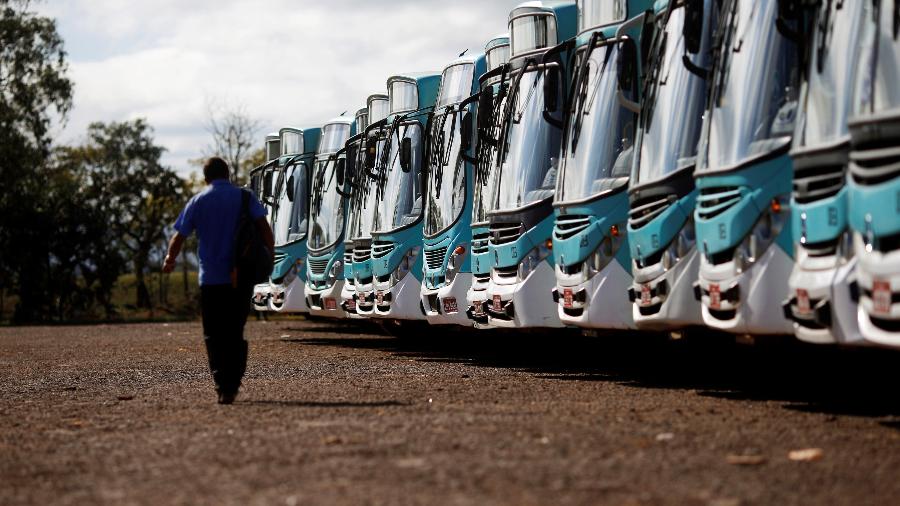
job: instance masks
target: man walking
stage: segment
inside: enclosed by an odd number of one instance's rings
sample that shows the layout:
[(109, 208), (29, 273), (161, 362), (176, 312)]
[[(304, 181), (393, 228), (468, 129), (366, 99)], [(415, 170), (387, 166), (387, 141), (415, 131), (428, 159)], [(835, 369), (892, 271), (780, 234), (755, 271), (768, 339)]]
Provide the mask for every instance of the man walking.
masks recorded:
[[(196, 230), (199, 241), (199, 280), (201, 291), (201, 307), (204, 339), (207, 350), (210, 367), (220, 404), (231, 404), (237, 395), (246, 366), (248, 348), (243, 332), (248, 314), (253, 285), (235, 274), (234, 245), (236, 228), (243, 208), (243, 191), (230, 182), (228, 165), (222, 158), (212, 157), (204, 164), (203, 172), (207, 187), (188, 202), (175, 223), (176, 233), (170, 242), (163, 269), (167, 273), (173, 270), (185, 239)], [(270, 253), (274, 254), (274, 240), (271, 228), (265, 218), (266, 212), (255, 196), (250, 195), (248, 212)]]

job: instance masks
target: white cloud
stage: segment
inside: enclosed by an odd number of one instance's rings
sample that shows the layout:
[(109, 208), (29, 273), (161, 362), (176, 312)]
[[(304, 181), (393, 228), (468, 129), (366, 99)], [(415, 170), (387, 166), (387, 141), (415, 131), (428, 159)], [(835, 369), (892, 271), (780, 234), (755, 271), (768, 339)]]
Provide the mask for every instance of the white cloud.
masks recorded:
[(265, 126), (260, 136), (283, 125), (316, 125), (346, 110), (352, 112), (361, 107), (369, 94), (384, 91), (387, 76), (406, 71), (439, 70), (464, 49), (480, 50), (490, 37), (506, 30), (507, 14), (519, 1), (435, 0), (368, 1), (334, 0), (328, 2), (275, 0), (266, 2), (193, 0), (189, 2), (170, 0), (141, 1), (75, 0), (63, 3), (37, 4), (44, 13), (56, 17), (70, 54), (71, 76), (76, 86), (74, 108), (60, 137), (63, 143), (79, 139), (91, 121), (112, 121), (146, 117), (156, 130), (157, 141), (169, 149), (165, 161), (179, 170), (188, 170), (186, 160), (197, 157), (208, 139), (203, 127), (208, 98), (241, 104)]

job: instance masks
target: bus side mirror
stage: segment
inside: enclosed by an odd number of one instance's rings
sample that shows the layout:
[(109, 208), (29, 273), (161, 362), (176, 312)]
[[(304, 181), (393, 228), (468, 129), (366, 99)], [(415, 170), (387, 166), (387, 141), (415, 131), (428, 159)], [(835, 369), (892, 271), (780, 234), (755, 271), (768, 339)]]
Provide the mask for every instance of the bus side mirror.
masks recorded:
[(401, 170), (405, 173), (409, 173), (411, 169), (412, 151), (412, 147), (411, 138), (407, 137), (404, 137), (401, 142), (400, 149), (400, 160)]
[(263, 178), (263, 196), (265, 200), (272, 196), (271, 194), (272, 190), (272, 184), (274, 172), (272, 171), (267, 171)]
[(294, 184), (294, 177), (295, 176), (291, 175), (288, 180), (286, 184), (287, 184), (286, 189), (286, 193), (289, 201), (292, 202), (294, 201), (294, 191), (295, 193)]
[(377, 142), (375, 138), (370, 138), (366, 140), (364, 163), (366, 168), (370, 170), (375, 168), (376, 160), (377, 146)]
[(466, 111), (463, 116), (461, 121), (460, 130), (461, 139), (460, 146), (461, 151), (466, 152), (472, 147), (473, 127), (472, 114), (468, 111)]
[(685, 7), (685, 18), (682, 31), (686, 49), (689, 54), (696, 54), (700, 51), (704, 27), (703, 25), (704, 15), (704, 4), (703, 0), (685, 0), (684, 9)]
[(494, 100), (492, 87), (489, 87), (481, 91), (478, 102), (477, 118), (479, 131), (485, 131), (489, 130), (493, 122), (493, 112)]
[(560, 83), (560, 68), (553, 63), (549, 63), (546, 67), (544, 75), (544, 84), (543, 88), (544, 96), (544, 104), (545, 112), (551, 113), (556, 112), (559, 106), (558, 101), (558, 94)]
[(641, 103), (630, 100), (625, 94), (633, 94), (635, 78), (637, 72), (638, 64), (637, 60), (638, 56), (636, 46), (633, 41), (630, 39), (620, 44), (617, 62), (617, 83), (618, 87), (617, 94), (617, 100), (621, 106), (635, 113), (639, 113), (641, 108)]
[(336, 170), (336, 179), (338, 187), (343, 187), (345, 183), (345, 177), (346, 159), (341, 158), (336, 161), (335, 172)]

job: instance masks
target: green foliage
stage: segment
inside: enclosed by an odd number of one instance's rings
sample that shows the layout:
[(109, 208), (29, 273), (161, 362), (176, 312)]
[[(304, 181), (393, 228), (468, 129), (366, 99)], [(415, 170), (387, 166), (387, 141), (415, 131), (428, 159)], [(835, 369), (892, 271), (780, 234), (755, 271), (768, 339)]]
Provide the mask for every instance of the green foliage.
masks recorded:
[(53, 281), (56, 271), (73, 268), (50, 253), (51, 248), (58, 246), (57, 219), (61, 213), (66, 214), (66, 204), (45, 190), (52, 184), (71, 189), (72, 179), (46, 167), (50, 151), (49, 127), (53, 113), (63, 118), (71, 107), (72, 85), (66, 76), (65, 52), (54, 21), (28, 11), (28, 1), (0, 0), (0, 181), (4, 182), (0, 196), (0, 289), (19, 288), (18, 315), (20, 319), (30, 320), (70, 294), (70, 288), (57, 293), (45, 293), (43, 288)]
[(145, 309), (153, 304), (143, 277), (151, 265), (151, 257), (155, 252), (158, 263), (166, 238), (166, 226), (173, 223), (184, 202), (187, 185), (172, 169), (162, 166), (159, 160), (165, 149), (154, 144), (152, 130), (143, 119), (133, 121), (107, 124), (95, 123), (88, 127), (88, 144), (70, 151), (76, 155), (88, 174), (90, 198), (97, 201), (108, 221), (108, 226), (117, 239), (115, 246), (129, 257), (137, 279), (136, 292), (136, 305)]
[[(152, 130), (144, 120), (90, 125), (84, 146), (51, 148), (49, 130), (52, 119), (64, 119), (72, 104), (72, 85), (66, 76), (66, 55), (54, 21), (29, 12), (26, 0), (0, 0), (0, 181), (4, 182), (0, 192), (0, 313), (7, 294), (13, 295), (16, 302), (14, 321), (21, 322), (73, 319), (102, 308), (109, 319), (118, 311), (112, 293), (120, 277), (131, 265), (135, 276), (136, 307), (152, 309), (153, 301), (145, 277), (152, 270), (158, 270), (165, 247), (166, 228), (173, 223), (186, 196), (187, 184), (173, 170), (160, 164), (164, 148), (155, 144)], [(165, 290), (160, 290), (159, 300), (164, 302)]]

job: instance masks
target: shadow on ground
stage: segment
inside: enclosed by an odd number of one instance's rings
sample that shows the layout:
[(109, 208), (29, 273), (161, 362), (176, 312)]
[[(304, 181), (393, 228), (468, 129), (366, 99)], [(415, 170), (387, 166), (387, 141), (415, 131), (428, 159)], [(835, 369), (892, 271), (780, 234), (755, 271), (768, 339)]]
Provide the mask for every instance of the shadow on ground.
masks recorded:
[(241, 405), (271, 406), (280, 407), (324, 408), (375, 408), (408, 406), (410, 403), (393, 400), (383, 401), (359, 402), (346, 402), (342, 401), (328, 402), (306, 401), (280, 400), (249, 400), (240, 402)]
[[(790, 338), (779, 339), (750, 346), (736, 343), (731, 337), (704, 331), (676, 342), (655, 334), (623, 332), (589, 338), (567, 330), (549, 330), (543, 333), (510, 333), (471, 330), (438, 332), (433, 327), (407, 332), (404, 338), (369, 333), (372, 326), (361, 328), (342, 323), (293, 330), (318, 333), (315, 337), (289, 339), (299, 344), (377, 350), (426, 362), (448, 362), (480, 367), (509, 368), (534, 374), (541, 378), (557, 381), (608, 381), (640, 388), (696, 390), (699, 395), (738, 400), (783, 402), (786, 409), (829, 414), (869, 417), (900, 417), (900, 396), (887, 394), (892, 386), (900, 384), (900, 352), (884, 349), (847, 348), (807, 345)], [(900, 420), (881, 421), (882, 426), (900, 429)]]

